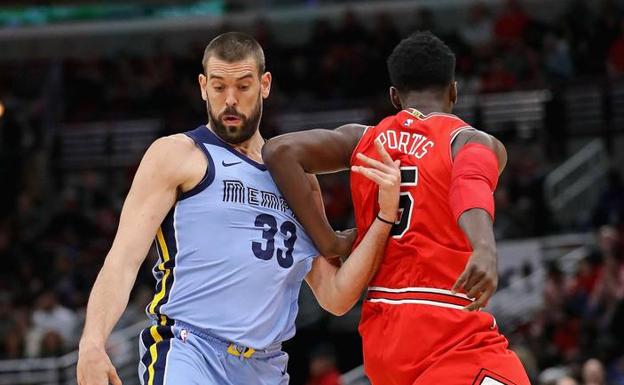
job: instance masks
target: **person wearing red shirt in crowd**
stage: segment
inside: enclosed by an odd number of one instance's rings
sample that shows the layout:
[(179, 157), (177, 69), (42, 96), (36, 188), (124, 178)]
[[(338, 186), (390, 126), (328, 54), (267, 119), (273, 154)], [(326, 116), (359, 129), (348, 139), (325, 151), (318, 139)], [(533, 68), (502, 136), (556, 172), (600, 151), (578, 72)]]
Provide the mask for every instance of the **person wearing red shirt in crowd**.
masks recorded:
[(342, 385), (340, 374), (336, 366), (335, 359), (335, 352), (329, 345), (322, 344), (312, 351), (309, 367), (310, 371), (308, 380), (305, 385)]
[(497, 19), (495, 23), (494, 30), (498, 43), (504, 46), (508, 46), (522, 39), (524, 32), (530, 21), (529, 17), (518, 2), (517, 0), (508, 0), (506, 7)]
[(608, 52), (607, 65), (607, 69), (610, 75), (615, 76), (621, 76), (624, 72), (624, 19), (621, 22), (621, 32), (619, 36), (611, 45)]
[[(391, 81), (390, 98), (398, 113), (371, 127), (349, 123), (334, 130), (313, 130), (283, 135), (269, 141), (263, 149), (263, 159), (288, 203), (323, 255), (330, 255), (340, 240), (321, 213), (310, 204), (313, 192), (305, 183), (306, 173), (323, 173), (351, 169), (351, 188), (358, 234), (362, 234), (375, 222), (385, 222), (392, 227), (383, 258), (376, 273), (371, 280), (363, 306), (359, 330), (362, 336), (365, 372), (374, 385), (501, 385), (529, 385), (529, 380), (519, 358), (508, 349), (508, 341), (499, 332), (493, 315), (481, 310), (497, 287), (497, 257), (493, 231), (494, 205), (492, 194), (507, 160), (505, 148), (497, 139), (472, 127), (450, 112), (458, 99), (455, 79), (455, 56), (446, 44), (429, 32), (420, 32), (400, 41), (388, 59), (388, 68)], [(389, 164), (383, 153), (384, 148), (395, 162), (400, 162), (401, 178), (400, 208), (395, 218), (379, 216), (375, 186), (364, 177), (383, 183), (382, 175), (365, 167)]]

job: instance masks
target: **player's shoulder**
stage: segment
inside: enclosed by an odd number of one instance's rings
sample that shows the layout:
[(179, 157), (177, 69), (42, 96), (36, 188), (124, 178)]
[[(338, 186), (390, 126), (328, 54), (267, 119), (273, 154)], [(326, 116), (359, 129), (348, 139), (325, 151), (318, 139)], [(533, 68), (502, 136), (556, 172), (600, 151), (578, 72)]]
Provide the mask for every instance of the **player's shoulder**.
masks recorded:
[(147, 150), (144, 158), (167, 161), (169, 163), (186, 158), (194, 151), (195, 147), (193, 140), (184, 134), (175, 134), (173, 135), (161, 137), (157, 139), (151, 144)]
[(189, 164), (195, 162), (203, 156), (196, 146), (193, 140), (186, 135), (182, 134), (174, 134), (156, 139), (148, 148), (143, 158), (142, 163), (152, 167), (157, 167), (162, 174), (169, 174), (184, 173), (184, 170), (188, 168)]
[(349, 151), (353, 151), (357, 146), (369, 127), (369, 126), (354, 123), (350, 123), (339, 127), (334, 131), (341, 135), (341, 140), (345, 147), (349, 149)]
[(456, 135), (454, 142), (455, 145), (461, 147), (467, 144), (480, 144), (493, 149), (494, 150), (504, 146), (501, 141), (492, 135), (485, 132), (477, 129), (473, 127), (467, 127), (469, 129), (463, 130)]
[(343, 135), (356, 140), (360, 140), (359, 139), (369, 127), (365, 125), (353, 123), (349, 123), (338, 127), (335, 131)]
[(456, 115), (448, 113), (436, 112), (435, 112), (422, 116), (420, 120), (424, 122), (437, 125), (446, 128), (452, 132), (456, 131), (456, 130), (472, 128), (471, 125)]
[(460, 149), (469, 144), (478, 144), (490, 148), (497, 155), (501, 169), (502, 170), (505, 166), (507, 162), (507, 154), (506, 149), (503, 143), (495, 137), (483, 131), (478, 130), (471, 127), (471, 129), (462, 131), (457, 135), (452, 143), (452, 154), (453, 158), (456, 156)]

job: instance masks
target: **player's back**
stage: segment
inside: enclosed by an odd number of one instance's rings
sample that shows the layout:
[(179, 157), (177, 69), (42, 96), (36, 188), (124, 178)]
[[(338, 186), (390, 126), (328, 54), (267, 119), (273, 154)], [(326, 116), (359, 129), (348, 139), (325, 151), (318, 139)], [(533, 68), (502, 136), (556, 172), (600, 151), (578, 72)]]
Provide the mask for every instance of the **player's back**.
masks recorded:
[[(393, 227), (380, 268), (371, 283), (371, 287), (396, 288), (427, 288), (450, 289), (463, 270), (471, 250), (467, 239), (453, 218), (448, 201), (452, 166), (451, 143), (459, 132), (473, 128), (454, 115), (435, 113), (425, 115), (413, 109), (402, 111), (381, 121), (377, 126), (368, 127), (353, 154), (352, 164), (358, 164), (354, 154), (360, 152), (377, 159), (374, 141), (379, 139), (393, 159), (401, 161), (402, 180), (399, 223)], [(351, 187), (357, 227), (360, 235), (365, 233), (373, 221), (378, 211), (376, 185), (361, 175), (351, 173)]]

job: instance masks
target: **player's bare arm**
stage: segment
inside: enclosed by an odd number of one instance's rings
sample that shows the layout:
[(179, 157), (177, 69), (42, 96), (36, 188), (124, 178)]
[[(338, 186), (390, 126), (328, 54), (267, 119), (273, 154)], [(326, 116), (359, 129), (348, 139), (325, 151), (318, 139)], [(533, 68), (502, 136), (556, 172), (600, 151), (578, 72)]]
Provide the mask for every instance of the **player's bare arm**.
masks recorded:
[[(498, 278), (498, 259), (493, 231), (493, 222), (492, 213), (483, 208), (472, 208), (463, 212), (458, 219), (458, 224), (466, 235), (472, 247), (473, 252), (463, 272), (454, 285), (453, 290), (464, 290), (470, 298), (475, 298), (474, 302), (466, 307), (466, 310), (477, 310), (485, 306), (497, 288)], [(507, 162), (507, 155), (504, 145), (494, 137), (478, 130), (468, 130), (460, 133), (452, 145), (453, 158), (456, 159), (460, 156), (478, 156), (478, 154), (459, 153), (473, 144), (476, 151), (482, 151), (483, 159), (487, 159), (489, 149), (495, 156), (495, 161), (490, 162), (490, 169), (497, 166), (497, 170), (490, 170), (491, 175), (497, 171), (500, 176)], [(491, 180), (496, 179), (494, 175), (487, 176), (487, 168), (479, 169), (472, 168), (464, 174), (465, 178), (477, 178), (465, 183), (472, 183), (472, 194), (479, 194), (482, 189), (486, 195), (489, 187), (493, 192), (496, 182), (491, 187)], [(481, 161), (482, 167), (487, 167), (488, 161)], [(454, 180), (459, 178), (455, 178), (456, 171), (454, 169)], [(486, 200), (492, 200), (488, 196)]]
[[(314, 195), (314, 202), (317, 208), (325, 220), (328, 221), (325, 211), (322, 192), (316, 175), (312, 174), (307, 174), (308, 179)], [(353, 244), (357, 236), (357, 229), (353, 228), (348, 230), (340, 231), (336, 231), (336, 233), (341, 239), (345, 241), (344, 243), (349, 245)], [(338, 267), (342, 265), (342, 260), (339, 258), (326, 258), (330, 263)]]
[(306, 281), (314, 293), (320, 305), (325, 309), (335, 315), (342, 315), (352, 308), (376, 271), (381, 261), (388, 237), (398, 210), (400, 186), (401, 180), (399, 161), (394, 162), (378, 140), (376, 145), (381, 161), (369, 158), (362, 154), (356, 156), (369, 167), (359, 166), (353, 166), (351, 171), (359, 173), (377, 183), (379, 190), (378, 199), (380, 210), (377, 218), (372, 224), (362, 240), (342, 266), (338, 267), (323, 258), (316, 258), (313, 263), (312, 268), (306, 277)]
[(180, 135), (158, 139), (153, 143), (144, 155), (122, 209), (119, 226), (114, 241), (92, 290), (87, 309), (86, 322), (80, 344), (77, 374), (79, 385), (106, 385), (110, 382), (115, 385), (122, 384), (105, 351), (106, 340), (126, 307), (138, 271), (148, 252), (157, 230), (167, 213), (173, 205), (179, 192), (190, 189), (201, 180), (206, 169), (206, 160), (190, 139)]
[(351, 155), (364, 131), (365, 126), (354, 124), (348, 124), (333, 130), (318, 129), (281, 135), (268, 141), (264, 146), (262, 151), (263, 159), (273, 178), (287, 201), (323, 256), (328, 257), (348, 255), (353, 241), (352, 237), (345, 237), (335, 233), (322, 213), (309, 203), (313, 201), (313, 191), (306, 179), (306, 173), (327, 173), (349, 169)]

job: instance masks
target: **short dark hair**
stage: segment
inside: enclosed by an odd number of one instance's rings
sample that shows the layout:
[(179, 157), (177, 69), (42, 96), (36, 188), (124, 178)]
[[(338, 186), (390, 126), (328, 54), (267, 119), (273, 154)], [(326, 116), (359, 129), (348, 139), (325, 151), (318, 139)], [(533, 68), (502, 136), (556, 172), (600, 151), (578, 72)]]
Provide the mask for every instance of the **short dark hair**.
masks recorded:
[(454, 79), (455, 66), (456, 60), (454, 54), (448, 46), (441, 40), (430, 32), (417, 32), (402, 40), (394, 49), (387, 61), (387, 65), (391, 82), (400, 92), (420, 91), (432, 88), (443, 88), (450, 84)]
[(265, 58), (263, 50), (259, 43), (251, 36), (247, 34), (239, 32), (227, 32), (216, 37), (206, 46), (202, 61), (203, 67), (205, 71), (209, 58), (214, 56), (229, 63), (243, 60), (249, 57), (253, 57), (257, 63), (259, 74), (265, 73)]

